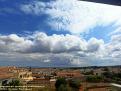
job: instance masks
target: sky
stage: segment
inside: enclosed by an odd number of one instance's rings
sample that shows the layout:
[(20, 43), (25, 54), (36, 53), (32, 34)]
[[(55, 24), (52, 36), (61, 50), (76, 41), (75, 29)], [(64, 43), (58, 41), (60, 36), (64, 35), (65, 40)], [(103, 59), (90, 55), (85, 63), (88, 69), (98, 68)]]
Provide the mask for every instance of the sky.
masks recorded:
[(0, 0), (0, 66), (13, 66), (11, 65), (20, 66), (28, 66), (51, 67), (72, 67), (95, 66), (100, 66), (117, 65), (121, 65), (121, 7), (112, 5), (90, 2), (74, 0), (17, 0), (12, 0), (12, 2), (9, 0)]

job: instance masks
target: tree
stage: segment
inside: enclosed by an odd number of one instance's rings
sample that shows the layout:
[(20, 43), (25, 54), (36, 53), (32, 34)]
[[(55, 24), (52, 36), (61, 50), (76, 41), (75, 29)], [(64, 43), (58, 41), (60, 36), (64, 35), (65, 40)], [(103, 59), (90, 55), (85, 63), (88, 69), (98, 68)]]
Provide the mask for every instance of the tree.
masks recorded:
[(19, 80), (13, 80), (7, 84), (9, 85), (7, 86), (21, 86), (22, 85)]
[(77, 79), (73, 79), (69, 81), (69, 83), (70, 87), (74, 90), (72, 91), (78, 91), (79, 90), (81, 85), (81, 81)]
[(7, 85), (8, 86), (14, 86), (8, 90), (9, 91), (9, 90), (12, 91), (12, 89), (16, 89), (17, 91), (21, 91), (20, 88), (21, 87), (15, 87), (18, 86), (22, 86), (22, 83), (18, 80), (14, 80), (10, 81)]
[(88, 72), (85, 72), (82, 74), (87, 75), (93, 75), (94, 73), (94, 71), (92, 70)]
[(64, 89), (66, 88), (64, 87), (67, 87), (67, 81), (63, 78), (58, 78), (55, 84), (56, 90), (57, 91), (68, 91)]
[(109, 72), (109, 70), (106, 66), (106, 68), (104, 68), (104, 71)]
[(100, 82), (104, 79), (100, 76), (89, 76), (85, 79), (89, 82)]
[(67, 85), (65, 86), (62, 84), (61, 84), (58, 89), (58, 91), (70, 91), (69, 87)]
[(16, 89), (17, 91), (21, 91), (18, 89), (21, 89), (15, 86), (22, 86), (22, 83), (18, 80), (17, 79), (15, 80), (11, 79), (13, 80), (5, 80), (2, 82), (2, 86), (9, 86), (11, 87), (6, 87), (6, 90), (4, 91), (12, 91), (12, 89)]

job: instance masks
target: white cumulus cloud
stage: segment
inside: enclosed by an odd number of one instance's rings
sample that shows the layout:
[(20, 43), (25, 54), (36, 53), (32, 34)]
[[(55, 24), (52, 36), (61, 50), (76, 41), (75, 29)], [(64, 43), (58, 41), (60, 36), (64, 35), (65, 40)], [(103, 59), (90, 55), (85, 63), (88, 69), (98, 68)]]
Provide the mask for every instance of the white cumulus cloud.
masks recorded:
[[(109, 43), (105, 43), (102, 39), (91, 38), (88, 40), (86, 40), (78, 36), (74, 35), (67, 34), (65, 35), (59, 35), (55, 34), (51, 35), (47, 35), (46, 33), (40, 32), (35, 32), (35, 33), (28, 35), (24, 36), (19, 36), (16, 34), (4, 35), (0, 35), (0, 56), (1, 60), (0, 60), (4, 65), (9, 59), (11, 63), (16, 64), (17, 64), (18, 61), (21, 65), (24, 64), (28, 64), (28, 62), (32, 62), (36, 64), (34, 65), (47, 66), (55, 66), (53, 65), (60, 66), (80, 66), (95, 65), (99, 65), (95, 63), (98, 63), (103, 65), (110, 64), (110, 60), (113, 64), (114, 63), (113, 60), (114, 60), (119, 63), (119, 61), (121, 57), (121, 38), (120, 40), (121, 35), (112, 35)], [(32, 63), (29, 65), (33, 65)], [(21, 59), (22, 61), (22, 63), (21, 64)], [(103, 61), (106, 60), (108, 61)]]

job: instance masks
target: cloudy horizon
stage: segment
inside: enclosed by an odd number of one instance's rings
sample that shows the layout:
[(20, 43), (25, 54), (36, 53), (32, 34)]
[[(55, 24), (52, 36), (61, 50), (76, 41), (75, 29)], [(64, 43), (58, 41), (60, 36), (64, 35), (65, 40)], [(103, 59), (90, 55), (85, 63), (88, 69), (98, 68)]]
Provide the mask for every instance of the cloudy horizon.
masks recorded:
[(14, 65), (19, 66), (29, 66), (52, 67), (71, 67), (94, 66), (100, 66), (117, 65), (121, 65), (121, 10), (121, 6), (117, 6), (88, 2), (84, 1), (72, 0), (69, 2), (66, 0), (36, 0), (32, 1), (22, 0), (18, 2), (14, 1), (11, 5), (8, 4), (12, 3), (8, 0), (2, 0), (0, 3), (0, 41), (0, 66)]

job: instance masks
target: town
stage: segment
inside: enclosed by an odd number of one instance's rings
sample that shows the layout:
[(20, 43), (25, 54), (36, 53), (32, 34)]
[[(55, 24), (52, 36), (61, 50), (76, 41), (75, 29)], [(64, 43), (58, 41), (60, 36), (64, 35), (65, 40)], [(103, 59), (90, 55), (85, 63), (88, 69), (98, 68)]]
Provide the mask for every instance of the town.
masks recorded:
[(27, 90), (34, 91), (121, 91), (121, 66), (109, 66), (99, 67), (95, 66), (89, 67), (78, 67), (62, 68), (48, 68), (30, 67), (19, 67), (11, 66), (7, 66), (5, 67), (0, 67), (0, 90), (2, 91), (6, 90), (10, 91), (16, 88), (17, 91), (23, 91)]

